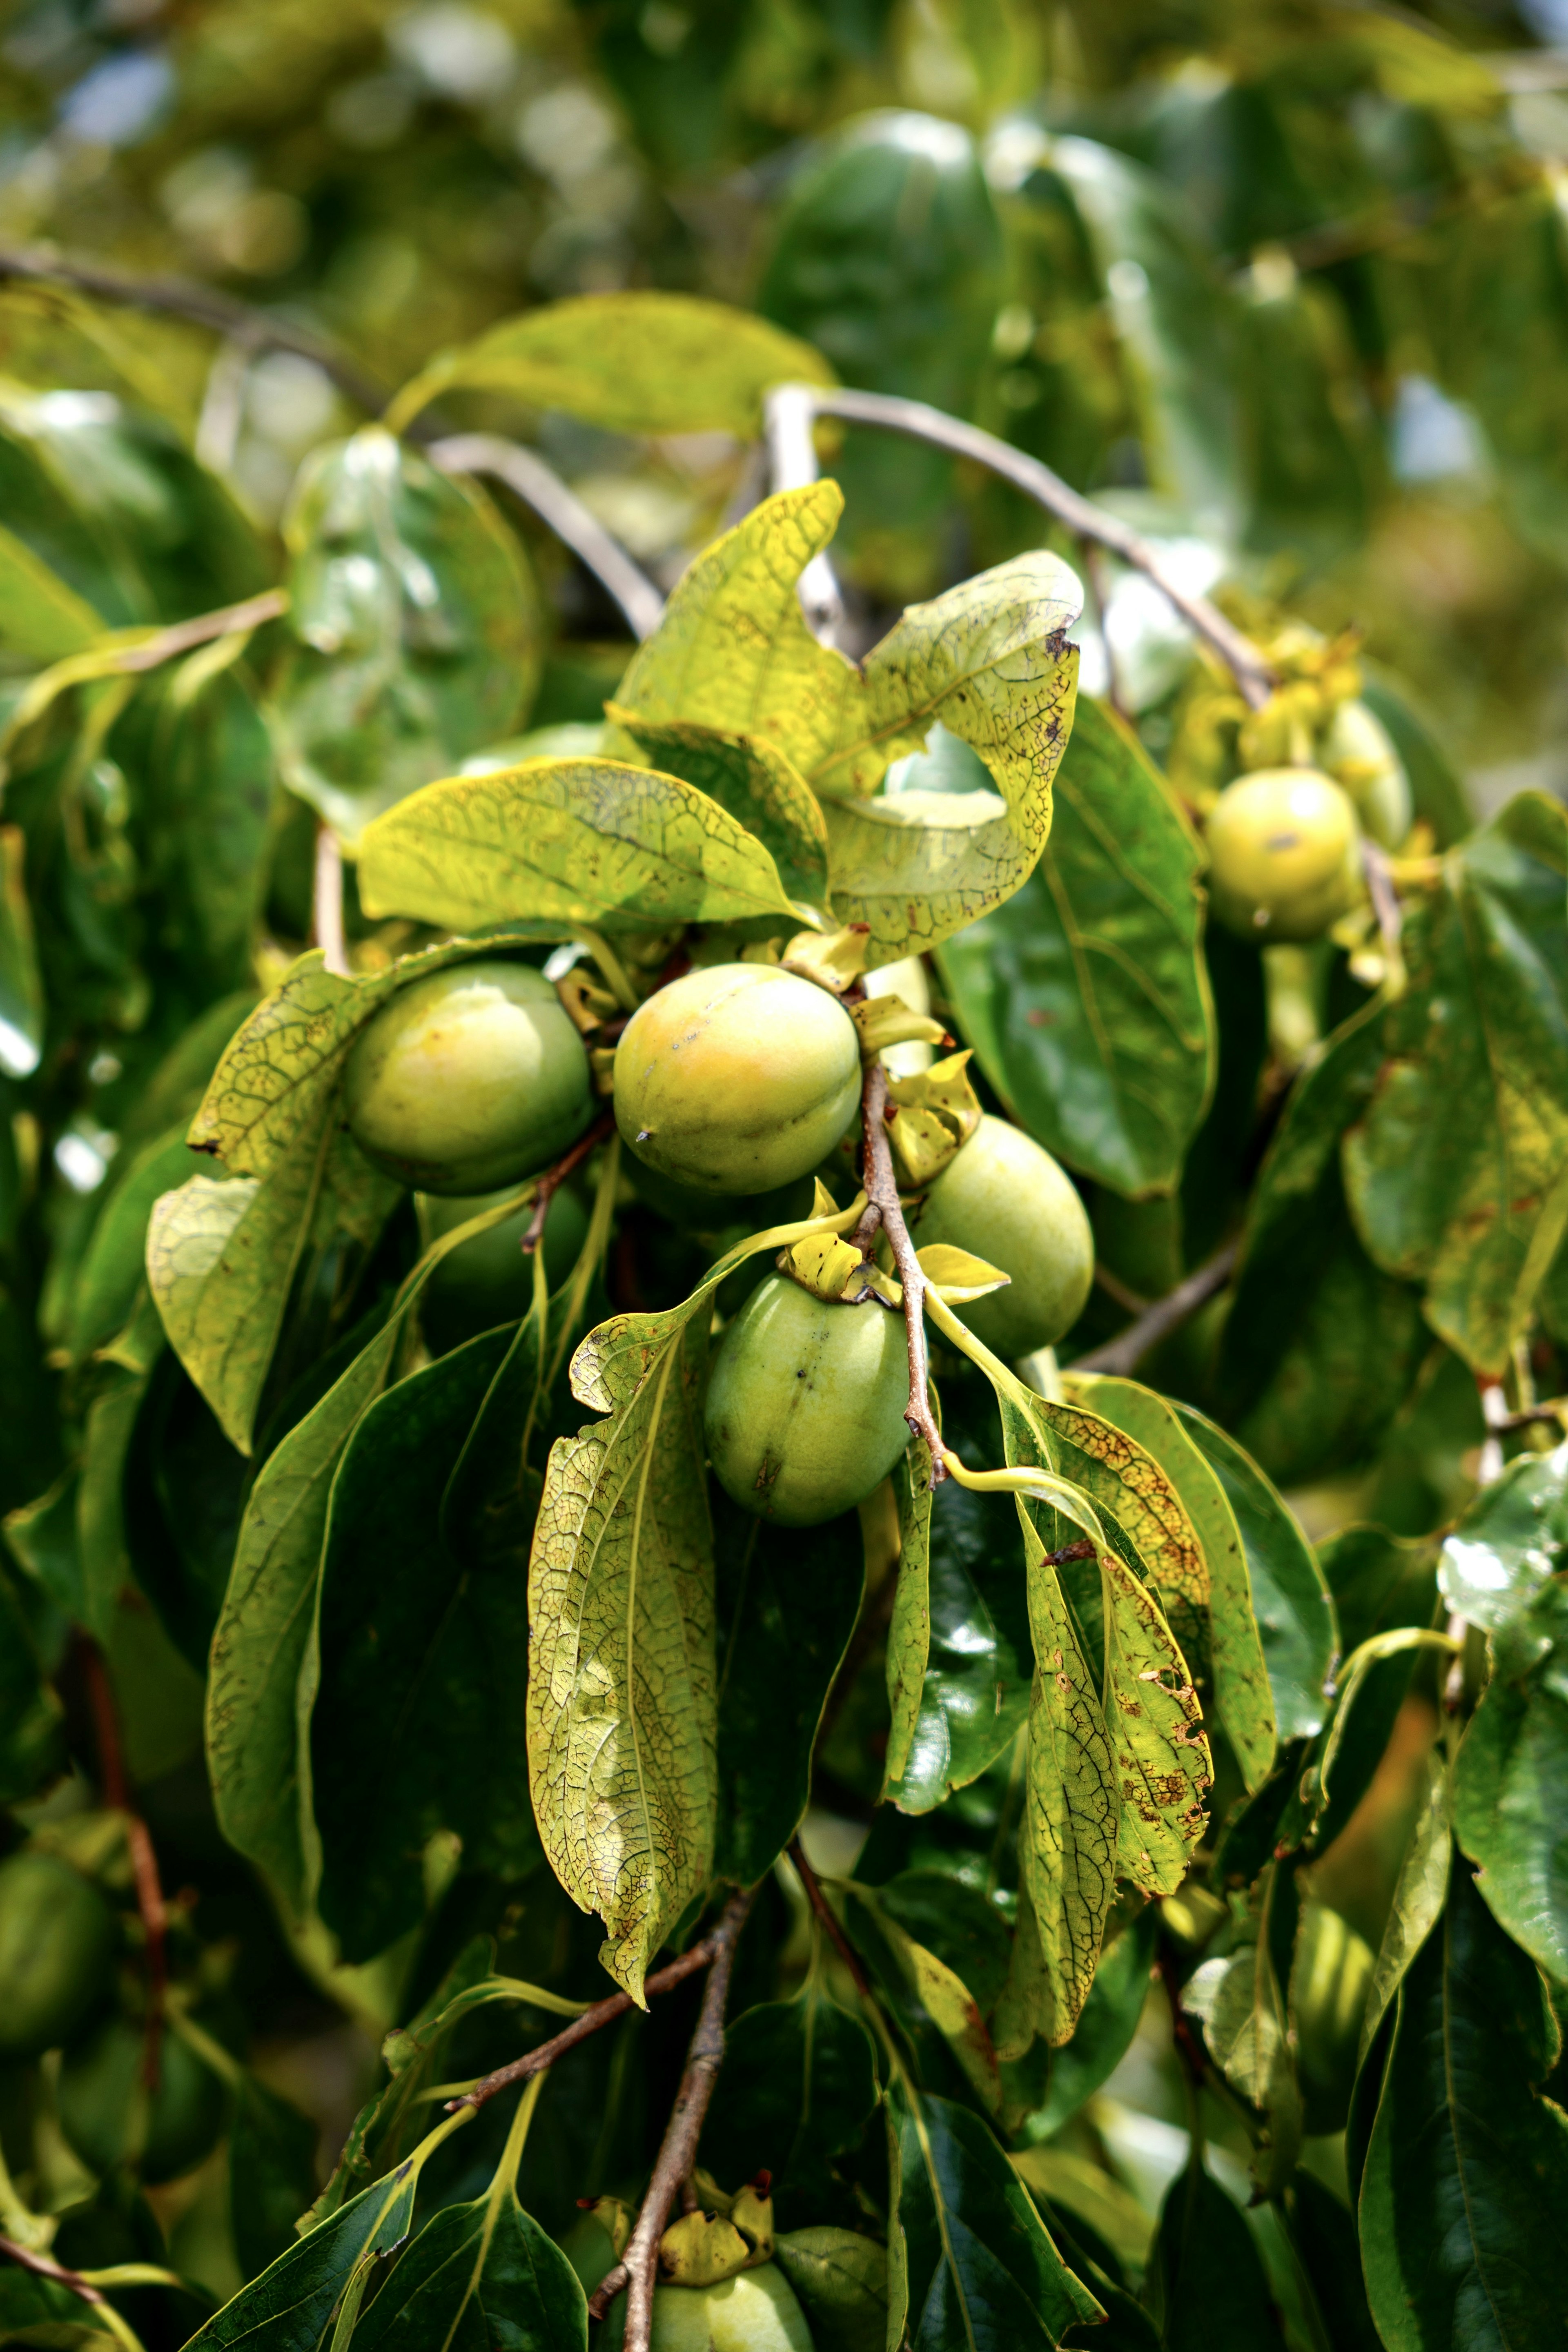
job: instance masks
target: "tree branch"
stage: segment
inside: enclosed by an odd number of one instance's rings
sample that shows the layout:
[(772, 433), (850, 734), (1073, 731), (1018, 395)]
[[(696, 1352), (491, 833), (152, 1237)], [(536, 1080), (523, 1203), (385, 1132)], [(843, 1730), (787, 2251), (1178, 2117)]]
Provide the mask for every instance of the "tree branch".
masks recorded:
[(658, 589), (563, 479), (531, 448), (490, 433), (447, 436), (428, 444), (427, 456), (445, 473), (486, 473), (500, 480), (529, 506), (600, 582), (622, 611), (634, 635), (641, 641), (651, 635), (662, 618), (665, 600)]
[(852, 1240), (867, 1255), (878, 1224), (888, 1235), (902, 1292), (910, 1391), (904, 1417), (912, 1433), (924, 1439), (931, 1449), (932, 1485), (944, 1478), (942, 1439), (930, 1405), (928, 1357), (924, 1324), (924, 1304), (927, 1286), (900, 1206), (886, 1126), (889, 1075), (879, 1055), (868, 1063), (863, 1085), (862, 1115), (864, 1145), (863, 1179), (868, 1207)]
[(799, 1877), (811, 1907), (848, 1972), (858, 1992), (865, 1999), (872, 1998), (870, 1986), (862, 1964), (828, 1903), (797, 1834), (790, 1843), (787, 1852)]
[(312, 894), (312, 928), (315, 944), (321, 950), (325, 970), (341, 977), (350, 974), (344, 927), (342, 862), (341, 847), (335, 830), (323, 821), (318, 824), (315, 845)]
[(1249, 706), (1258, 708), (1268, 701), (1277, 680), (1262, 652), (1208, 600), (1185, 589), (1173, 577), (1159, 551), (1119, 519), (1079, 494), (1044, 464), (980, 427), (920, 402), (862, 391), (794, 384), (777, 388), (767, 396), (770, 430), (775, 411), (783, 415), (778, 430), (799, 467), (798, 437), (816, 415), (828, 415), (902, 432), (983, 465), (1023, 491), (1079, 538), (1103, 547), (1152, 581), (1193, 631), (1226, 664)]
[(566, 1153), (539, 1178), (532, 1213), (520, 1244), (523, 1255), (531, 1255), (542, 1237), (550, 1202), (560, 1186), (602, 1141), (605, 1141), (615, 1129), (614, 1112), (605, 1110)]
[(134, 1807), (121, 1745), (118, 1716), (102, 1653), (88, 1636), (78, 1636), (99, 1754), (100, 1786), (109, 1807), (123, 1815), (139, 1910), (143, 1926), (147, 2003), (142, 2054), (142, 2077), (148, 2091), (156, 2091), (167, 1986), (166, 1943), (167, 1914), (155, 1853), (147, 1825)]
[(1118, 1337), (1074, 1361), (1068, 1370), (1127, 1376), (1164, 1339), (1186, 1321), (1228, 1282), (1238, 1255), (1238, 1244), (1229, 1243), (1162, 1299), (1153, 1303)]
[(624, 2352), (649, 2352), (658, 2245), (681, 2182), (692, 2169), (703, 2124), (724, 2053), (723, 2020), (736, 1943), (754, 1898), (746, 1891), (731, 1899), (710, 1940), (715, 1948), (697, 2027), (689, 2048), (687, 2063), (648, 2188), (624, 2256), (600, 2284), (589, 2303), (590, 2315), (601, 2319), (623, 2287), (628, 2290)]

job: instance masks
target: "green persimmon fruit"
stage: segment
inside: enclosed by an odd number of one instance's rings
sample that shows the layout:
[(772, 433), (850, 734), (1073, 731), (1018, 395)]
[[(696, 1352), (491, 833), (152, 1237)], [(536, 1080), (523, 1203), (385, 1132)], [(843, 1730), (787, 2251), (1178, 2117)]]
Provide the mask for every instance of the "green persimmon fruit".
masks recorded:
[(887, 1475), (908, 1444), (909, 1378), (904, 1320), (874, 1298), (854, 1306), (820, 1300), (787, 1276), (773, 1275), (755, 1289), (721, 1336), (712, 1363), (705, 1414), (705, 1435), (714, 1475), (736, 1504), (759, 1517), (785, 1526), (810, 1527), (858, 1506)]
[(845, 1008), (824, 989), (776, 966), (731, 962), (689, 971), (647, 1000), (627, 1023), (616, 1054), (614, 1099), (616, 1126), (632, 1152), (658, 1172), (699, 1191), (752, 1195), (785, 1185), (814, 1169), (835, 1146), (856, 1112), (862, 1083), (858, 1034)]
[(1317, 939), (1359, 901), (1363, 890), (1357, 815), (1350, 796), (1332, 779), (1313, 769), (1280, 768), (1246, 775), (1226, 788), (1209, 815), (1206, 830), (1211, 901), (1217, 919), (1240, 936), (1261, 941), (1306, 941)]
[[(89, 2169), (101, 2176), (134, 2152), (132, 2141), (141, 2103), (148, 2096), (141, 2081), (144, 2039), (141, 2025), (119, 2015), (105, 2021), (63, 2054), (58, 2081), (58, 2118), (67, 2142)], [(188, 2172), (210, 2152), (223, 2126), (226, 2103), (225, 2085), (177, 2033), (166, 2027), (159, 2040), (158, 2083), (147, 2107), (138, 2169), (143, 2183), (156, 2185)]]
[[(714, 2286), (696, 2288), (661, 2283), (655, 2288), (651, 2352), (813, 2352), (813, 2340), (799, 2302), (784, 2274), (772, 2262), (741, 2273)], [(612, 2305), (604, 2328), (605, 2352), (616, 2352), (624, 2339), (626, 2300), (624, 2294)]]
[(1391, 735), (1373, 711), (1357, 698), (1339, 705), (1317, 748), (1321, 765), (1349, 794), (1368, 834), (1388, 850), (1397, 849), (1408, 834), (1414, 816), (1409, 780)]
[(1297, 2071), (1302, 2096), (1304, 2129), (1310, 2134), (1334, 2133), (1344, 2128), (1357, 2070), (1360, 2033), (1376, 1955), (1338, 1913), (1321, 1902), (1304, 1905), (1291, 1971), (1290, 2001), (1297, 2036)]
[(550, 983), (532, 967), (512, 961), (483, 960), (455, 966), (402, 988), (363, 1030), (349, 1055), (345, 1074), (345, 1109), (351, 1133), (377, 1168), (429, 1194), (472, 1195), (521, 1181), (559, 1157), (588, 1125), (593, 1108), (590, 1066), (582, 1039)]
[(120, 1930), (114, 1910), (97, 1888), (60, 1856), (38, 1850), (23, 1850), (0, 1864), (0, 2058), (33, 2057), (70, 2039), (110, 1990)]
[(667, 1222), (685, 1231), (703, 1235), (722, 1234), (731, 1227), (742, 1226), (747, 1234), (773, 1225), (805, 1220), (813, 1214), (814, 1183), (809, 1172), (765, 1192), (751, 1194), (709, 1191), (680, 1183), (633, 1155), (628, 1155), (630, 1180), (639, 1198)]
[[(534, 1294), (532, 1262), (520, 1247), (534, 1212), (527, 1203), (510, 1216), (453, 1250), (429, 1274), (420, 1298), (420, 1323), (432, 1352), (442, 1355), (479, 1334), (527, 1315)], [(589, 1211), (569, 1181), (556, 1190), (547, 1207), (542, 1239), (546, 1277), (552, 1294), (567, 1281), (586, 1236)], [(515, 1188), (506, 1187), (477, 1196), (428, 1197), (426, 1205), (426, 1226), (432, 1242), (506, 1197)]]
[(973, 1135), (934, 1181), (910, 1232), (918, 1250), (939, 1242), (963, 1248), (1011, 1276), (1009, 1286), (954, 1310), (986, 1347), (1005, 1359), (1016, 1359), (1054, 1343), (1078, 1320), (1093, 1278), (1094, 1247), (1089, 1219), (1075, 1186), (1050, 1153), (1010, 1122), (985, 1114)]

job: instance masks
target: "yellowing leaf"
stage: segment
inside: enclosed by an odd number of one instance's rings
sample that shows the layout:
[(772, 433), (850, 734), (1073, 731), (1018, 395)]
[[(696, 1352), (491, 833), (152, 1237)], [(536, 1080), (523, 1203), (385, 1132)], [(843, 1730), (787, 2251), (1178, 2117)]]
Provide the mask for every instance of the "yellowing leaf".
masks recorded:
[(799, 920), (767, 848), (714, 801), (680, 780), (605, 759), (533, 761), (518, 769), (448, 779), (415, 794), (370, 825), (362, 837), (359, 873), (362, 901), (374, 916), (401, 915), (455, 929), (478, 928), (508, 919), (566, 927), (584, 922), (606, 930), (654, 930), (690, 921), (722, 922), (768, 915)]
[(983, 1110), (967, 1072), (972, 1052), (966, 1048), (918, 1073), (892, 1081), (888, 1087), (889, 1142), (903, 1175), (910, 1186), (922, 1187), (935, 1179), (978, 1129)]
[(932, 1244), (916, 1253), (918, 1261), (927, 1277), (949, 1305), (956, 1305), (982, 1297), (1009, 1283), (1011, 1276), (978, 1257), (951, 1244)]
[(91, 605), (54, 572), (25, 541), (0, 524), (0, 642), (30, 660), (51, 662), (79, 652), (104, 635), (106, 625)]
[(931, 1453), (926, 1439), (917, 1437), (894, 1469), (893, 1483), (898, 1504), (900, 1543), (893, 1611), (888, 1636), (886, 1669), (890, 1720), (885, 1759), (883, 1798), (888, 1799), (907, 1770), (920, 1714), (930, 1647), (930, 1562), (931, 1514)]
[(387, 412), (387, 425), (397, 432), (444, 388), (479, 389), (509, 394), (534, 408), (563, 411), (608, 430), (640, 435), (720, 431), (750, 440), (761, 431), (763, 394), (773, 384), (790, 382), (831, 383), (832, 373), (816, 350), (752, 314), (703, 298), (649, 289), (577, 296), (498, 323), (470, 344), (442, 353), (400, 393)]
[(827, 896), (827, 838), (820, 804), (779, 748), (759, 738), (684, 722), (654, 722), (612, 701), (605, 706), (607, 715), (663, 772), (676, 775), (716, 802), (768, 848), (789, 896), (815, 907), (826, 906)]
[(1180, 1649), (1152, 1596), (1113, 1550), (1100, 1556), (1105, 1601), (1106, 1666), (1104, 1712), (1121, 1802), (1117, 1872), (1151, 1896), (1171, 1894), (1181, 1884), (1207, 1821), (1202, 1800), (1212, 1784), (1212, 1764), (1198, 1706)]

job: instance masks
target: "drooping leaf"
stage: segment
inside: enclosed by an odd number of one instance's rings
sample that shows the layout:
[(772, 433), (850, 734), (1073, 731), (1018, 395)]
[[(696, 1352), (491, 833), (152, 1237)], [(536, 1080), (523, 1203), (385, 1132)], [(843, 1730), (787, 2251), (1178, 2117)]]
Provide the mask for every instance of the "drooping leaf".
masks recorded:
[(856, 2147), (875, 2109), (878, 2096), (873, 2047), (865, 2026), (830, 2000), (819, 1971), (814, 1971), (793, 2001), (762, 2004), (743, 2012), (726, 2031), (725, 2062), (703, 2129), (700, 2159), (720, 2182), (750, 2180), (763, 2168), (772, 2172), (775, 2215), (782, 2228), (825, 2207), (832, 2190), (831, 2159)]
[(1328, 2339), (1337, 2352), (1380, 2352), (1380, 2342), (1368, 2308), (1354, 2222), (1351, 2212), (1330, 2188), (1304, 2168), (1299, 2168), (1291, 2183), (1289, 2204), (1289, 2231)]
[(1501, 1372), (1568, 1223), (1568, 815), (1542, 794), (1523, 793), (1444, 861), (1441, 883), (1414, 912), (1404, 935), (1411, 984), (1387, 1014), (1379, 1078), (1364, 1117), (1345, 1140), (1344, 1170), (1352, 1212), (1370, 1254), (1387, 1272), (1425, 1282), (1426, 1319), (1478, 1371)]
[(907, 1868), (877, 1885), (876, 1900), (884, 1914), (943, 1962), (972, 1990), (982, 2011), (989, 2011), (1001, 1993), (1008, 1970), (1011, 1939), (1003, 1913), (992, 1897), (972, 1883), (942, 1868)]
[(236, 2252), (244, 2279), (253, 2279), (294, 2242), (295, 2224), (315, 2196), (314, 2161), (317, 2127), (313, 2121), (247, 2071), (241, 2075), (228, 2143), (230, 2209)]
[(1045, 857), (1018, 892), (940, 949), (940, 966), (963, 1027), (993, 1087), (1023, 1123), (1058, 1156), (1133, 1198), (1171, 1189), (1214, 1082), (1214, 1022), (1200, 948), (1199, 849), (1163, 781), (1126, 730), (1095, 701), (1080, 701), (1055, 788), (1051, 839)]
[(1501, 1926), (1555, 1980), (1568, 1981), (1568, 1591), (1554, 1579), (1524, 1612), (1493, 1635), (1493, 1672), (1458, 1750), (1453, 1792), (1455, 1834), (1465, 1853), (1479, 1866), (1476, 1887)]
[(452, 929), (477, 929), (504, 920), (531, 924), (548, 937), (584, 922), (606, 930), (659, 930), (689, 921), (720, 922), (773, 917), (783, 929), (799, 923), (767, 848), (717, 802), (675, 777), (603, 759), (541, 760), (515, 769), (451, 778), (416, 793), (365, 828), (358, 872), (363, 903), (373, 915), (406, 915)]
[(688, 294), (640, 289), (576, 296), (500, 321), (472, 342), (439, 354), (396, 396), (387, 422), (398, 430), (446, 388), (508, 394), (534, 409), (560, 410), (609, 431), (646, 435), (721, 432), (752, 440), (761, 429), (763, 395), (772, 384), (791, 382), (830, 383), (833, 377), (818, 351), (749, 312)]
[(540, 664), (538, 597), (520, 544), (476, 484), (446, 476), (381, 427), (370, 425), (349, 440), (313, 450), (295, 487), (282, 527), (289, 552), (290, 656), (273, 690), (272, 717), (285, 780), (352, 843), (372, 818), (419, 787), (454, 771), (466, 755), (514, 731), (532, 697)]
[(1100, 2318), (1102, 2306), (1063, 2263), (1029, 2196), (984, 2121), (963, 2108), (900, 2085), (893, 2095), (890, 2126), (895, 2215), (889, 2245), (889, 2343), (906, 2327), (910, 2352), (947, 2352), (950, 2345), (1058, 2347), (1070, 2326)]
[(1443, 1912), (1449, 1884), (1452, 1852), (1450, 1775), (1446, 1762), (1436, 1750), (1428, 1754), (1420, 1799), (1368, 1990), (1360, 2038), (1360, 2052), (1363, 2065), (1373, 2047), (1380, 2028), (1413, 1962)]
[(826, 906), (828, 846), (821, 806), (780, 749), (760, 738), (681, 722), (653, 722), (615, 702), (605, 706), (607, 718), (625, 730), (658, 769), (679, 778), (714, 800), (763, 843), (772, 856), (786, 894), (816, 907)]
[(510, 2178), (474, 2202), (447, 2205), (433, 2214), (398, 2260), (374, 2304), (354, 2330), (354, 2340), (368, 2352), (426, 2352), (437, 2345), (451, 2352), (587, 2352), (587, 2299), (567, 2256), (520, 2205)]
[(1179, 2172), (1165, 2194), (1153, 2258), (1160, 2274), (1165, 2352), (1265, 2352), (1285, 2342), (1261, 2259), (1244, 2219), (1230, 2197), (1201, 2165)]
[(717, 1570), (717, 1835), (713, 1862), (715, 1874), (748, 1886), (760, 1880), (799, 1828), (809, 1798), (811, 1758), (826, 1704), (857, 1620), (865, 1581), (864, 1549), (858, 1518), (851, 1513), (814, 1528), (809, 1556), (803, 1559), (797, 1533), (758, 1520), (715, 1490), (712, 1496)]
[(1250, 1790), (1259, 1787), (1271, 1767), (1275, 1751), (1274, 1710), (1258, 1627), (1254, 1619), (1246, 1553), (1237, 1519), (1215, 1471), (1165, 1400), (1135, 1381), (1101, 1376), (1072, 1376), (1066, 1392), (1134, 1439), (1167, 1475), (1201, 1544), (1208, 1573), (1207, 1640), (1196, 1654), (1208, 1656), (1215, 1707)]
[(1297, 2083), (1291, 2021), (1288, 2003), (1288, 1962), (1299, 1909), (1295, 1881), (1282, 1864), (1273, 1863), (1261, 1874), (1245, 1940), (1226, 1958), (1203, 1962), (1183, 1991), (1183, 2005), (1202, 2020), (1206, 2043), (1228, 2083), (1268, 2117), (1267, 2129), (1254, 2158), (1254, 2177), (1265, 2191), (1278, 2191), (1289, 2178), (1300, 2145), (1303, 2105)]
[(1070, 2039), (1052, 2052), (1047, 2102), (1029, 2117), (1026, 2127), (1031, 2139), (1049, 2139), (1077, 2113), (1110, 2076), (1131, 2044), (1145, 2005), (1155, 1953), (1159, 1914), (1148, 1906), (1104, 1948), (1089, 1990)]
[[(1001, 2117), (1003, 2088), (996, 2052), (975, 1991), (958, 1969), (908, 1929), (883, 1899), (883, 1892), (851, 1881), (847, 1884), (853, 1895), (845, 1922), (851, 1938), (869, 1962), (885, 1999), (921, 2057), (922, 2074), (929, 2080), (934, 2068), (939, 2081), (948, 2060), (955, 2069), (954, 2088), (967, 2087), (975, 2101), (993, 2117)], [(953, 1956), (968, 1962), (972, 1952), (962, 1950)], [(916, 1911), (919, 1929), (928, 1926)]]
[(1172, 1894), (1182, 1882), (1208, 1820), (1203, 1801), (1214, 1780), (1211, 1757), (1184, 1660), (1157, 1602), (1119, 1556), (1109, 1550), (1101, 1554), (1106, 1637), (1105, 1718), (1121, 1802), (1116, 1865), (1118, 1874), (1152, 1896)]
[(934, 1501), (929, 1444), (917, 1437), (891, 1474), (899, 1523), (897, 1580), (887, 1634), (886, 1670), (889, 1721), (884, 1763), (883, 1801), (908, 1774), (917, 1729), (925, 1703), (931, 1643), (931, 1551)]
[(1277, 1734), (1281, 1740), (1316, 1733), (1325, 1719), (1323, 1686), (1338, 1646), (1332, 1601), (1314, 1556), (1292, 1515), (1267, 1478), (1237, 1444), (1194, 1408), (1178, 1406), (1184, 1429), (1217, 1475), (1239, 1528), (1246, 1551), (1252, 1601), (1273, 1698)]
[(1456, 1863), (1442, 1919), (1414, 1959), (1399, 1990), (1394, 2031), (1362, 2179), (1358, 2221), (1370, 2309), (1387, 2352), (1548, 2344), (1562, 2323), (1556, 2223), (1568, 2196), (1568, 2116), (1533, 2088), (1555, 2063), (1561, 2038), (1536, 1964), (1505, 1937), (1479, 1895), (1468, 1869)]

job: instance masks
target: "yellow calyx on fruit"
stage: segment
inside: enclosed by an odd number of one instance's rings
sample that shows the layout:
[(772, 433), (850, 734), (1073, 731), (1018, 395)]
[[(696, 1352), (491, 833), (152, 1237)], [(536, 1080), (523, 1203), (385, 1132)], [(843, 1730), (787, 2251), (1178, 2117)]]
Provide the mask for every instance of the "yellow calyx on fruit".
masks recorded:
[(665, 1176), (702, 1191), (753, 1194), (786, 1184), (816, 1166), (837, 1144), (855, 1114), (861, 1085), (860, 1041), (849, 1014), (826, 990), (776, 965), (729, 963), (691, 971), (646, 1000), (630, 1020), (616, 1050), (614, 1100), (616, 1126), (631, 1151)]
[(1222, 792), (1208, 817), (1209, 887), (1215, 917), (1239, 935), (1259, 940), (1307, 941), (1318, 938), (1359, 902), (1364, 887), (1360, 857), (1360, 833), (1354, 806), (1343, 789), (1318, 770), (1283, 767), (1243, 776)]
[(458, 965), (407, 984), (377, 1013), (355, 1041), (345, 1068), (344, 1100), (349, 1131), (374, 1164), (413, 1188), (434, 1194), (475, 1194), (521, 1181), (557, 1159), (589, 1124), (593, 1104), (589, 1060), (580, 1035), (549, 982), (530, 965), (491, 958)]

